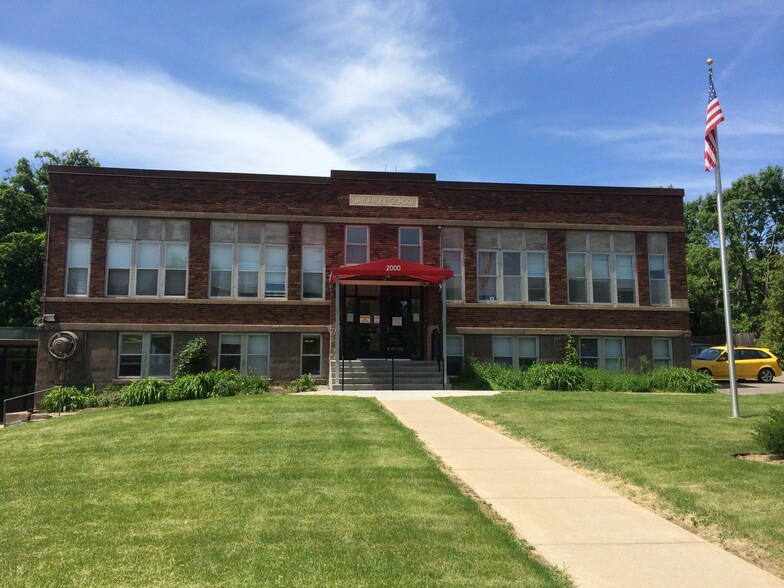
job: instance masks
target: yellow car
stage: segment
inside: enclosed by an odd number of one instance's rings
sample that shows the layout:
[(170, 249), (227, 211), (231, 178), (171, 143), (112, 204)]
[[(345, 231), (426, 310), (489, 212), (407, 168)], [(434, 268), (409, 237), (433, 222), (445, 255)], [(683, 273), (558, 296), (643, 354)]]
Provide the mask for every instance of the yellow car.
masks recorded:
[[(768, 348), (734, 347), (736, 379), (756, 379), (761, 382), (770, 383), (774, 378), (782, 374), (781, 362)], [(729, 379), (729, 373), (726, 346), (705, 349), (691, 360), (691, 366), (693, 370), (710, 375), (716, 379)]]

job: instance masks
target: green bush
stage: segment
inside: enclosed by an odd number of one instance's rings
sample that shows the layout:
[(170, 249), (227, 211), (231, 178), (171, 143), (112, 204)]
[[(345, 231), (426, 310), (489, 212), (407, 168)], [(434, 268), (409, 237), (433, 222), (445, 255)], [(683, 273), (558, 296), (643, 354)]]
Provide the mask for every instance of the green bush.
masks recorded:
[(523, 389), (534, 389), (568, 391), (585, 390), (587, 382), (586, 374), (584, 369), (567, 364), (553, 363), (541, 363), (531, 366), (524, 374)]
[(263, 394), (268, 393), (270, 389), (270, 380), (263, 376), (251, 374), (246, 375), (241, 375), (240, 380), (241, 391), (237, 393), (246, 395)]
[(307, 373), (285, 385), (286, 389), (290, 392), (298, 393), (299, 392), (314, 391), (317, 389), (317, 385), (311, 374)]
[(57, 386), (45, 395), (41, 403), (42, 410), (46, 412), (71, 412), (85, 408), (87, 401), (87, 396), (75, 387)]
[(765, 418), (761, 421), (754, 425), (752, 432), (753, 437), (766, 451), (779, 457), (784, 458), (784, 408), (771, 408)]
[(172, 401), (193, 400), (211, 397), (214, 386), (213, 377), (210, 372), (203, 372), (201, 373), (184, 375), (176, 378), (171, 385), (168, 399)]
[(571, 366), (576, 367), (580, 367), (580, 362), (578, 353), (576, 347), (574, 338), (572, 335), (568, 335), (566, 339), (564, 354), (564, 363)]
[(593, 391), (646, 392), (654, 391), (697, 393), (711, 393), (715, 391), (715, 385), (710, 377), (686, 368), (659, 368), (639, 374), (628, 372), (619, 372), (555, 363), (546, 363), (536, 364), (524, 371), (505, 365), (489, 362), (478, 362), (472, 359), (468, 363), (464, 381), (475, 387), (499, 390), (534, 390)]
[(208, 347), (205, 337), (197, 337), (187, 342), (180, 351), (177, 357), (177, 365), (175, 373), (175, 379), (185, 375), (198, 373), (204, 370), (208, 356)]
[(713, 393), (716, 389), (716, 385), (710, 376), (705, 374), (699, 373), (688, 368), (672, 367), (662, 367), (654, 370), (650, 373), (652, 389), (659, 391), (674, 392), (697, 393)]
[(123, 406), (132, 406), (165, 402), (168, 400), (168, 391), (171, 386), (168, 382), (155, 378), (147, 378), (142, 380), (136, 381), (124, 387), (120, 395), (120, 401)]

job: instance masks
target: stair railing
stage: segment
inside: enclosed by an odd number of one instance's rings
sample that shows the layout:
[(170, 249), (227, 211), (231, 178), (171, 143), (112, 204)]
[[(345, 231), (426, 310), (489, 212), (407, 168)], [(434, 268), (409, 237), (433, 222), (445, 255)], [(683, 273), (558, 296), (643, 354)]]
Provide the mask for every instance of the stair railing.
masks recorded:
[(442, 366), (445, 370), (445, 364), (443, 356), (442, 341), (438, 328), (435, 328), (431, 334), (431, 346), (433, 359), (437, 362), (441, 379), (442, 390), (445, 389)]

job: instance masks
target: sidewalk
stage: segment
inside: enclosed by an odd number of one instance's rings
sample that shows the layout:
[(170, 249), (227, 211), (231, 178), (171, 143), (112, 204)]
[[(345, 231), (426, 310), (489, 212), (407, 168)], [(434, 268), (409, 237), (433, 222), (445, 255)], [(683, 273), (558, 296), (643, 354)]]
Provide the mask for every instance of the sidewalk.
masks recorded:
[(783, 581), (664, 519), (528, 447), (501, 434), (422, 394), (415, 400), (380, 394), (379, 401), (408, 427), (413, 429), (435, 455), (500, 515), (511, 523), (519, 535), (535, 548), (538, 554), (554, 566), (563, 567), (579, 587), (739, 587), (784, 587)]

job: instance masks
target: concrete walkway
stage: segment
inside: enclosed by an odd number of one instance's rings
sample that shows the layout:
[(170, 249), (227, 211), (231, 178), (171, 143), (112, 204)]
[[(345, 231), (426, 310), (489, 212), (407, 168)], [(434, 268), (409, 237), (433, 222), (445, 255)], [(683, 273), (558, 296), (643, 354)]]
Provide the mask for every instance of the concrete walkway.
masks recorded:
[(434, 400), (426, 394), (408, 394), (409, 399), (391, 393), (377, 395), (381, 403), (404, 424), (415, 431), (433, 453), (501, 516), (512, 523), (518, 534), (531, 544), (542, 557), (554, 566), (563, 567), (579, 587), (713, 587), (784, 587), (783, 581), (641, 507), (576, 472)]

